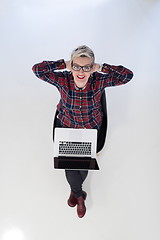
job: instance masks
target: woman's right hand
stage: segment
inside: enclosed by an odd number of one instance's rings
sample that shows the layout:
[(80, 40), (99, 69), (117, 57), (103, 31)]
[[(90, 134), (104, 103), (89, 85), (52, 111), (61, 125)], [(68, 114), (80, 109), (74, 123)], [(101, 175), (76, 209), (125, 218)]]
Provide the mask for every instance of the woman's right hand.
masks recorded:
[(71, 70), (71, 61), (65, 61), (66, 67), (68, 70)]

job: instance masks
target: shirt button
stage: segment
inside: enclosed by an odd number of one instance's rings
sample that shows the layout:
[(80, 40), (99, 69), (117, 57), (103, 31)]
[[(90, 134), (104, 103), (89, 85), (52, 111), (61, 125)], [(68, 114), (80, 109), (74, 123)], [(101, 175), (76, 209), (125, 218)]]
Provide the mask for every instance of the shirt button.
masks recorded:
[(82, 107), (81, 105), (80, 108)]
[(82, 99), (82, 97), (79, 98)]

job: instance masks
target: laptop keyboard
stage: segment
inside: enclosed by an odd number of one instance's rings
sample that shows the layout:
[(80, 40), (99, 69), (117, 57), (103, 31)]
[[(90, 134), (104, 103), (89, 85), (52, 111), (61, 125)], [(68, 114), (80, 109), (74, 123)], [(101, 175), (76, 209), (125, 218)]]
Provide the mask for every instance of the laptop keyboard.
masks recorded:
[(93, 143), (89, 142), (72, 142), (64, 141), (60, 141), (59, 144), (59, 154), (70, 154), (75, 155), (73, 154), (80, 155), (91, 155), (91, 144)]

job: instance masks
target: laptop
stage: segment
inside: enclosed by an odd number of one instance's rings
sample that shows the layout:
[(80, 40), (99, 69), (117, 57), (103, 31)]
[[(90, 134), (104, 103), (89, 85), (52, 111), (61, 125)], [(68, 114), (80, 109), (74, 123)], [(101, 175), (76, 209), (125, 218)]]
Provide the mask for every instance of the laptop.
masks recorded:
[(55, 128), (54, 149), (54, 168), (57, 169), (83, 170), (99, 170), (99, 167), (96, 160), (97, 138), (97, 130), (95, 129), (86, 129), (66, 128)]

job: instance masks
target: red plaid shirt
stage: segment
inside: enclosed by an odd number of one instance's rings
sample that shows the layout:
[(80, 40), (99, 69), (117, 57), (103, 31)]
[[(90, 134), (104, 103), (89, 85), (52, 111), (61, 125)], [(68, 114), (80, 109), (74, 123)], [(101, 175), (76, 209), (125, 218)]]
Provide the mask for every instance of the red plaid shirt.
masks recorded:
[(78, 89), (75, 85), (73, 77), (71, 71), (55, 71), (57, 70), (61, 70), (66, 68), (65, 62), (63, 59), (56, 61), (44, 61), (41, 63), (34, 65), (32, 69), (36, 76), (41, 79), (57, 87), (61, 95), (60, 103), (56, 106), (59, 113), (58, 118), (61, 122), (63, 127), (78, 128), (94, 128), (99, 129), (101, 125), (103, 115), (100, 101), (102, 93), (105, 87), (116, 86), (124, 84), (128, 82), (132, 79), (133, 75), (132, 71), (122, 66), (112, 66), (108, 64), (104, 63), (102, 67), (102, 72), (94, 72), (89, 78), (86, 87), (83, 89)]

